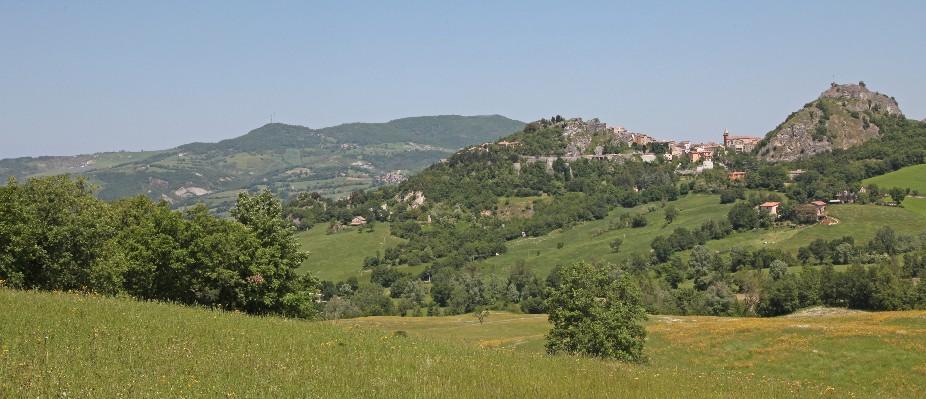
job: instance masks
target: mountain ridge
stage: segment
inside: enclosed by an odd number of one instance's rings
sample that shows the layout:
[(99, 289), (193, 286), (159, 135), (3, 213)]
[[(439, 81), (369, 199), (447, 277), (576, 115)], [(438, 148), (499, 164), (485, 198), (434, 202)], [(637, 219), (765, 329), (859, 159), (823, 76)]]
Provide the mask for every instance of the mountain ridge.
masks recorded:
[(237, 191), (255, 188), (269, 188), (283, 197), (294, 191), (311, 190), (334, 196), (369, 187), (401, 181), (411, 171), (420, 170), (465, 146), (493, 140), (522, 128), (525, 123), (497, 115), (440, 115), (402, 118), (382, 123), (351, 123), (316, 129), (281, 123), (266, 124), (239, 136), (212, 143), (194, 142), (163, 150), (140, 152), (106, 152), (69, 156), (24, 157), (0, 160), (0, 174), (18, 178), (54, 174), (75, 174), (85, 176), (100, 187), (99, 196), (106, 200), (141, 194), (181, 206), (206, 198), (211, 208), (226, 209)]

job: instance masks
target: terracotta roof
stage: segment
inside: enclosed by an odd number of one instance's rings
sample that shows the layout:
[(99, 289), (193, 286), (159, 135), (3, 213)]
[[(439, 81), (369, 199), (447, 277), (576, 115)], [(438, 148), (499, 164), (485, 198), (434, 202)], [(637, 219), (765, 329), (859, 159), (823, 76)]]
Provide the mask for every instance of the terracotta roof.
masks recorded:
[(810, 203), (817, 206), (825, 206), (826, 204), (825, 202), (818, 200), (814, 201)]
[(780, 202), (766, 202), (762, 204), (759, 206), (764, 208), (767, 207), (772, 207), (779, 206), (780, 204)]

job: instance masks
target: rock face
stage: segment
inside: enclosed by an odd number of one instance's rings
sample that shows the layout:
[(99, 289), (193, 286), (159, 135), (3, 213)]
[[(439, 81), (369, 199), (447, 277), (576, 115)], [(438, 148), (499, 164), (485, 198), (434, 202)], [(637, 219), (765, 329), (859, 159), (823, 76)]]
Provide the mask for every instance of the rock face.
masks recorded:
[(903, 116), (894, 98), (868, 90), (864, 83), (855, 84), (838, 85), (834, 83), (815, 100), (809, 103), (802, 109), (792, 114), (780, 125), (768, 134), (759, 147), (758, 154), (761, 158), (771, 161), (790, 161), (804, 158), (835, 149), (846, 149), (863, 143), (880, 135), (880, 129), (872, 120), (873, 116), (880, 115)]
[(566, 144), (564, 152), (565, 157), (578, 157), (592, 155), (600, 156), (608, 152), (608, 146), (629, 145), (633, 140), (634, 134), (620, 127), (610, 127), (597, 118), (593, 118), (586, 121), (581, 118), (573, 118), (557, 123), (563, 127), (563, 137)]
[(890, 115), (903, 115), (896, 100), (883, 94), (868, 90), (864, 83), (860, 82), (859, 84), (848, 84), (844, 85), (832, 84), (830, 88), (821, 94), (821, 98), (829, 98), (843, 101), (843, 105), (851, 111), (862, 112), (869, 111), (886, 113)]

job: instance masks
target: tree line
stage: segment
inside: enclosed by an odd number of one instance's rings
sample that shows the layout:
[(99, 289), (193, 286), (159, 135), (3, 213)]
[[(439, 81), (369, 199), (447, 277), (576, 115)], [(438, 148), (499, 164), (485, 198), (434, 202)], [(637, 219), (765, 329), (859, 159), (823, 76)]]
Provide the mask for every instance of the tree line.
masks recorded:
[(282, 203), (268, 192), (239, 195), (231, 220), (213, 216), (201, 205), (179, 211), (171, 210), (167, 202), (156, 203), (142, 196), (107, 203), (94, 197), (91, 185), (82, 179), (55, 176), (30, 179), (22, 184), (11, 178), (0, 190), (0, 278), (7, 287), (26, 289), (80, 291), (109, 295), (129, 295), (140, 299), (166, 301), (260, 314), (277, 314), (294, 317), (312, 317), (316, 315), (317, 280), (295, 272), (305, 258), (293, 236), (293, 229), (283, 217)]

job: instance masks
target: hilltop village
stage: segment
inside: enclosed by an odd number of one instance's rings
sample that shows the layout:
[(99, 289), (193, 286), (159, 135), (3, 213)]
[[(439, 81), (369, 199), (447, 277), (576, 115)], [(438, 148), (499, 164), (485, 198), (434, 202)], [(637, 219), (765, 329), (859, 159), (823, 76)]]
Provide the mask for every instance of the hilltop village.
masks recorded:
[[(595, 159), (621, 162), (635, 160), (651, 163), (661, 158), (667, 161), (677, 160), (681, 161), (676, 172), (681, 175), (697, 174), (724, 165), (717, 160), (720, 154), (750, 154), (760, 143), (763, 138), (743, 135), (731, 135), (727, 129), (723, 130), (720, 143), (711, 141), (696, 143), (686, 140), (663, 140), (644, 133), (631, 131), (622, 126), (610, 125), (595, 118), (586, 121), (581, 118), (563, 119), (557, 115), (549, 121), (543, 120), (536, 122), (541, 125), (550, 124), (563, 126), (563, 135), (567, 142), (565, 150), (560, 154), (533, 154), (529, 152), (518, 151), (521, 155), (520, 160), (513, 163), (516, 170), (520, 170), (522, 164), (545, 163), (548, 170), (552, 170), (554, 162), (558, 159), (568, 162), (584, 159)], [(494, 149), (518, 149), (522, 144), (519, 140), (503, 140), (493, 143), (485, 143), (468, 148), (469, 151), (490, 151)], [(744, 180), (747, 172), (730, 170), (729, 175), (730, 180)], [(803, 172), (796, 170), (788, 172), (792, 178)]]

